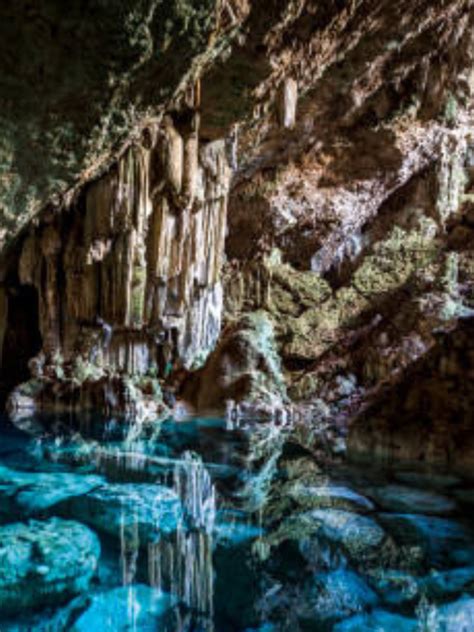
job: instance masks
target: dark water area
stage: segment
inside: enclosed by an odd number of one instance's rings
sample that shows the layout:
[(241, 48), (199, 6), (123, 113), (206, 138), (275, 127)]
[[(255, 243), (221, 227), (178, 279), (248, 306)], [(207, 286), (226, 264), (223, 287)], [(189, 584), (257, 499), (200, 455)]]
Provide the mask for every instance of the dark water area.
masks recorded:
[(360, 469), (343, 463), (323, 464), (293, 440), (291, 431), (251, 422), (235, 428), (222, 418), (199, 418), (148, 425), (88, 417), (82, 419), (34, 418), (13, 424), (6, 419), (0, 420), (0, 631), (187, 631), (220, 632), (324, 631), (349, 632), (383, 631), (470, 632), (474, 630), (474, 486), (452, 475), (434, 471)]

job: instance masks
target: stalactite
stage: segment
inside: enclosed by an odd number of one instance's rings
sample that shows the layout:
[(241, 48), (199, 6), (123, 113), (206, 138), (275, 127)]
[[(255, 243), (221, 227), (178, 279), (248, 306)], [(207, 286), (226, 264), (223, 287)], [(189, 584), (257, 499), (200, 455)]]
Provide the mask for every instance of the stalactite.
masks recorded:
[[(219, 141), (199, 147), (199, 113), (190, 111), (185, 128), (175, 126), (171, 116), (167, 116), (160, 128), (151, 130), (145, 142), (132, 146), (109, 173), (90, 185), (70, 207), (31, 228), (20, 244), (15, 264), (20, 284), (35, 286), (39, 296), (40, 328), (46, 357), (60, 354), (66, 362), (72, 362), (77, 355), (113, 371), (141, 374), (160, 363), (160, 339), (172, 346), (167, 360), (188, 368), (202, 363), (217, 341), (221, 325), (222, 295), (220, 276), (226, 231), (227, 197), (230, 174), (224, 143)], [(104, 327), (109, 332), (104, 345)]]
[(293, 78), (287, 77), (284, 81), (281, 87), (278, 102), (278, 110), (280, 125), (285, 129), (293, 129), (296, 123), (296, 116), (298, 97), (298, 84)]
[(461, 197), (464, 192), (467, 182), (466, 172), (467, 140), (464, 135), (461, 136), (454, 134), (445, 134), (441, 147), (441, 156), (438, 169), (438, 194), (436, 207), (440, 224), (444, 228), (448, 219), (459, 210), (460, 206)]

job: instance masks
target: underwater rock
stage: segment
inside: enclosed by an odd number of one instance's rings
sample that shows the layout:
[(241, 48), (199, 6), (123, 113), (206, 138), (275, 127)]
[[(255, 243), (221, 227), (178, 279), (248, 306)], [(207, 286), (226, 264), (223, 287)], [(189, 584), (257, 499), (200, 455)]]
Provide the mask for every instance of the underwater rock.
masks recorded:
[(412, 602), (420, 597), (420, 584), (417, 578), (405, 572), (396, 570), (385, 570), (381, 569), (371, 573), (371, 583), (380, 595), (385, 603), (391, 606)]
[(287, 491), (289, 495), (300, 507), (319, 509), (340, 509), (353, 512), (366, 513), (374, 510), (374, 506), (372, 502), (363, 496), (344, 486), (328, 483), (327, 485), (311, 486), (297, 484)]
[(472, 543), (472, 535), (468, 529), (461, 524), (449, 519), (415, 514), (390, 514), (384, 513), (379, 516), (380, 520), (391, 533), (396, 541), (402, 544), (421, 547), (425, 555), (430, 559), (432, 564), (457, 566), (474, 563), (474, 547)]
[(437, 620), (439, 632), (471, 632), (474, 628), (474, 599), (465, 597), (455, 602), (439, 608), (437, 612)]
[(59, 605), (74, 596), (86, 591), (96, 571), (100, 554), (100, 545), (97, 536), (86, 527), (76, 522), (54, 518), (44, 522), (32, 521), (25, 523), (15, 523), (0, 527), (0, 601), (2, 615), (22, 612), (26, 609), (50, 605)]
[(438, 603), (450, 598), (454, 598), (474, 589), (474, 566), (446, 570), (432, 570), (429, 574), (420, 577), (400, 570), (386, 570), (382, 569), (370, 572), (371, 583), (387, 605), (392, 606), (397, 606), (417, 603), (422, 597), (431, 602)]
[(427, 473), (412, 471), (403, 471), (401, 472), (396, 472), (394, 476), (396, 480), (409, 485), (413, 485), (419, 488), (447, 489), (455, 486), (459, 484), (461, 480), (457, 477), (449, 474), (441, 474), (434, 472)]
[(435, 600), (440, 600), (467, 592), (472, 592), (474, 589), (474, 566), (471, 566), (444, 571), (433, 571), (427, 576), (420, 580), (421, 591), (430, 599)]
[(331, 572), (315, 575), (315, 586), (312, 587), (309, 595), (304, 597), (304, 601), (309, 600), (297, 607), (299, 616), (305, 620), (332, 622), (342, 619), (365, 610), (376, 605), (378, 601), (377, 597), (363, 579), (351, 571), (342, 569)]
[(14, 518), (27, 517), (37, 513), (46, 511), (61, 502), (69, 498), (86, 494), (104, 483), (104, 479), (99, 476), (84, 475), (62, 472), (51, 473), (35, 472), (25, 472), (14, 470), (4, 466), (0, 466), (0, 520), (10, 520)]
[(111, 484), (99, 488), (86, 495), (70, 499), (61, 504), (60, 509), (66, 514), (74, 517), (115, 538), (124, 539), (135, 549), (160, 540), (163, 535), (168, 536), (176, 531), (184, 518), (183, 509), (175, 492), (168, 488), (159, 485), (145, 484), (123, 483), (125, 484)]
[(337, 624), (333, 629), (333, 632), (412, 632), (416, 632), (419, 628), (416, 620), (405, 617), (383, 610), (378, 609), (367, 615), (359, 615)]
[(329, 510), (316, 510), (307, 515), (314, 523), (315, 528), (319, 528), (318, 533), (331, 542), (342, 545), (353, 560), (358, 563), (367, 558), (372, 558), (377, 555), (386, 537), (385, 531), (373, 519), (346, 511), (333, 509)]
[(385, 510), (402, 513), (408, 511), (422, 514), (442, 516), (452, 514), (456, 509), (456, 503), (451, 499), (436, 493), (399, 485), (387, 485), (376, 488), (370, 488), (369, 495)]
[(176, 603), (176, 598), (168, 594), (144, 585), (137, 584), (118, 588), (102, 593), (93, 596), (89, 607), (76, 621), (72, 627), (70, 632), (90, 632), (95, 630), (103, 632), (126, 632), (132, 629), (141, 630), (152, 630), (163, 629), (159, 625), (160, 621)]
[(344, 561), (346, 554), (356, 566), (376, 561), (383, 552), (387, 537), (385, 532), (377, 522), (369, 517), (338, 509), (321, 509), (291, 516), (282, 522), (277, 529), (265, 536), (262, 541), (262, 551), (278, 546), (287, 541), (299, 541), (301, 552), (310, 565), (317, 567), (324, 563), (323, 568), (333, 568)]
[[(265, 516), (272, 521), (280, 520), (291, 512), (315, 509), (338, 509), (365, 514), (374, 510), (374, 506), (371, 501), (347, 487), (334, 483), (324, 482), (324, 477), (316, 470), (310, 468), (305, 472), (301, 472), (299, 476), (295, 470), (295, 480), (290, 479), (287, 483), (283, 483), (277, 478), (273, 484), (270, 497), (265, 507)], [(304, 464), (307, 459), (303, 459)]]

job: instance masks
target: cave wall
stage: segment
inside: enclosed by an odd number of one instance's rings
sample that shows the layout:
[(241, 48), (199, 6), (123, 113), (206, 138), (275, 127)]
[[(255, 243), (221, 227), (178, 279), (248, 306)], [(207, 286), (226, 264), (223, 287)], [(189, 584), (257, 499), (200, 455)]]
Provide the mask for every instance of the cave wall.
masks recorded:
[(474, 470), (474, 319), (462, 321), (451, 331), (439, 333), (436, 343), (430, 351), (400, 376), (398, 381), (385, 388), (368, 408), (356, 416), (351, 425), (348, 444), (350, 456), (357, 461), (378, 461), (387, 465), (406, 461), (419, 466), (430, 465), (457, 470), (472, 477)]

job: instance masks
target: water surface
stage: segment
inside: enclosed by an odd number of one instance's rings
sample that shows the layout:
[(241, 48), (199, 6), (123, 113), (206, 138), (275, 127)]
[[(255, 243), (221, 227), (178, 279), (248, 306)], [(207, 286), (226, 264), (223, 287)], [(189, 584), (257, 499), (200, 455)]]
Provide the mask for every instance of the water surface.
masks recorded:
[(14, 427), (7, 419), (1, 421), (0, 466), (0, 631), (120, 630), (213, 631), (327, 631), (412, 630), (467, 632), (474, 630), (474, 531), (471, 517), (474, 493), (470, 483), (440, 472), (417, 472), (411, 468), (395, 471), (362, 469), (320, 460), (295, 442), (289, 431), (251, 422), (234, 429), (221, 418), (198, 418), (147, 426), (87, 417), (80, 419), (29, 419)]

